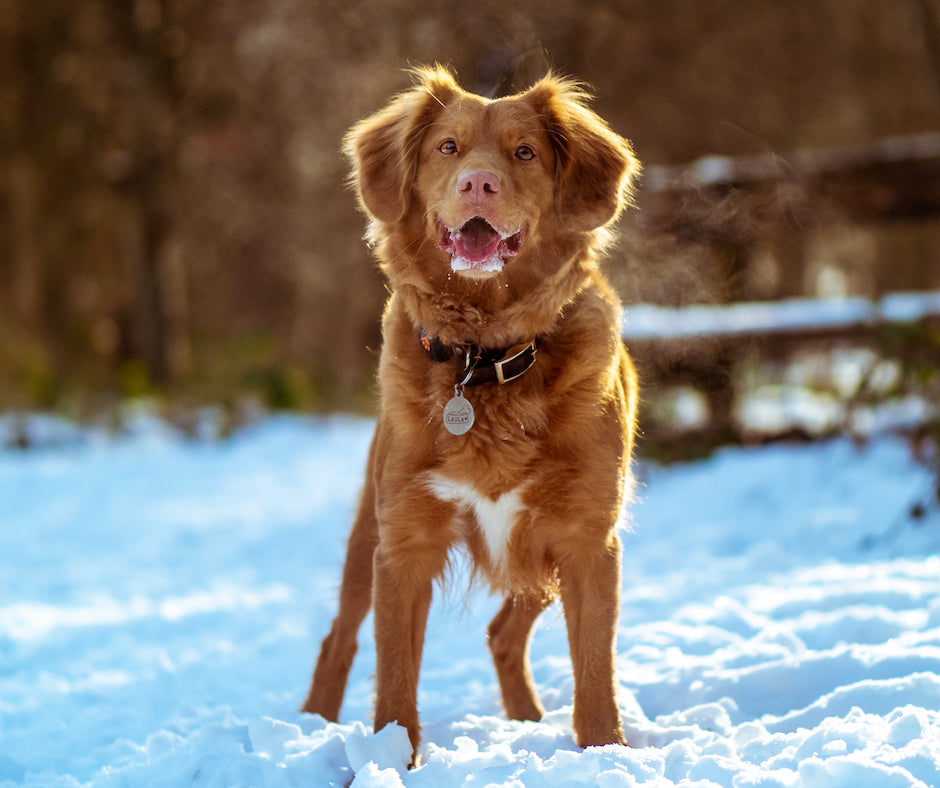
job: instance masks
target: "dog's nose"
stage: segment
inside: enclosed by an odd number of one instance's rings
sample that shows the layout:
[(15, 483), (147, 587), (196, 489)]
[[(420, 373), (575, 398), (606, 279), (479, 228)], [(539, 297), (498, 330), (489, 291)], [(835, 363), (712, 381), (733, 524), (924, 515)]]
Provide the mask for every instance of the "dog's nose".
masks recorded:
[(457, 190), (462, 197), (466, 197), (477, 203), (500, 191), (500, 181), (498, 176), (493, 172), (481, 170), (471, 170), (463, 173), (458, 177)]

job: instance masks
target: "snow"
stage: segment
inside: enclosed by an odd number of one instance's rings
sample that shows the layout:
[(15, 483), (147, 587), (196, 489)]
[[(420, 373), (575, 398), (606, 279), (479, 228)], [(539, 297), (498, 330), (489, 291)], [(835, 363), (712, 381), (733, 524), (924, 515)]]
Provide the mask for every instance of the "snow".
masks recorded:
[[(421, 767), (408, 771), (408, 735), (396, 725), (371, 733), (373, 643), (367, 619), (339, 724), (299, 712), (315, 656), (334, 611), (344, 546), (373, 424), (369, 420), (271, 417), (224, 440), (186, 439), (161, 422), (144, 419), (122, 437), (36, 417), (17, 428), (38, 445), (28, 450), (0, 450), (0, 785), (54, 786), (496, 786), (851, 786), (861, 788), (940, 785), (940, 515), (932, 500), (933, 480), (900, 440), (883, 436), (860, 449), (847, 441), (723, 450), (705, 461), (675, 466), (640, 465), (639, 497), (629, 514), (618, 647), (619, 697), (630, 747), (576, 748), (571, 731), (571, 675), (562, 615), (557, 606), (543, 613), (532, 646), (533, 675), (548, 712), (540, 723), (505, 720), (485, 643), (485, 627), (501, 601), (466, 586), (458, 561), (453, 587), (436, 596), (429, 625), (419, 700), (424, 727)], [(0, 420), (0, 444), (15, 430), (9, 418)]]

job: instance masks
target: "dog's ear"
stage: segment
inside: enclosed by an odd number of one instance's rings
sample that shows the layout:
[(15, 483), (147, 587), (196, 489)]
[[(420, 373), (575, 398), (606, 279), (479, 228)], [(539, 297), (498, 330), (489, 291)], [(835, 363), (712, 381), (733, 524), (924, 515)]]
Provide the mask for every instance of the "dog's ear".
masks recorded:
[(527, 91), (527, 95), (544, 121), (555, 153), (556, 210), (569, 227), (577, 231), (589, 231), (603, 226), (616, 219), (630, 200), (633, 183), (640, 171), (640, 165), (633, 153), (630, 143), (612, 131), (603, 119), (587, 108), (588, 94), (571, 81), (550, 74)]
[(356, 188), (363, 208), (378, 221), (392, 223), (401, 219), (409, 207), (412, 187), (416, 174), (421, 143), (425, 131), (439, 111), (460, 89), (451, 73), (440, 67), (414, 70), (415, 84), (413, 88), (397, 96), (383, 109), (355, 125), (348, 133), (344, 141), (344, 150), (352, 163), (351, 180)]

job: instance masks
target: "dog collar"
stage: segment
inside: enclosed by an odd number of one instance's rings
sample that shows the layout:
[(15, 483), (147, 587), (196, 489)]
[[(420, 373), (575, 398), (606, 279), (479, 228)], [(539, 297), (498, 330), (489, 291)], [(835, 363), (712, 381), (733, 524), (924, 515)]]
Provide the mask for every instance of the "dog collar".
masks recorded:
[(444, 362), (463, 357), (465, 364), (464, 370), (457, 375), (458, 386), (470, 386), (492, 383), (505, 384), (522, 376), (534, 363), (537, 351), (538, 338), (503, 349), (485, 350), (474, 344), (453, 346), (444, 343), (436, 337), (431, 337), (420, 328), (419, 338), (424, 351), (433, 362)]

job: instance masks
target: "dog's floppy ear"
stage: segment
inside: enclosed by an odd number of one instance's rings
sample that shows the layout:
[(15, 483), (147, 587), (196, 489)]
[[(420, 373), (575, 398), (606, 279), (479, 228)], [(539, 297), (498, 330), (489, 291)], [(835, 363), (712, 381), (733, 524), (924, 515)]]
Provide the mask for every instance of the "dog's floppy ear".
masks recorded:
[(630, 199), (633, 181), (641, 171), (629, 142), (612, 131), (603, 119), (587, 108), (586, 103), (590, 97), (573, 82), (550, 74), (532, 87), (527, 94), (544, 120), (555, 154), (556, 210), (572, 230), (589, 231), (603, 226), (616, 219)]
[(415, 86), (394, 98), (385, 108), (355, 125), (348, 133), (344, 141), (344, 150), (352, 163), (351, 179), (356, 188), (363, 208), (378, 221), (392, 223), (401, 219), (407, 211), (411, 197), (411, 189), (416, 173), (421, 142), (425, 131), (439, 110), (460, 89), (451, 73), (440, 67), (414, 70)]

